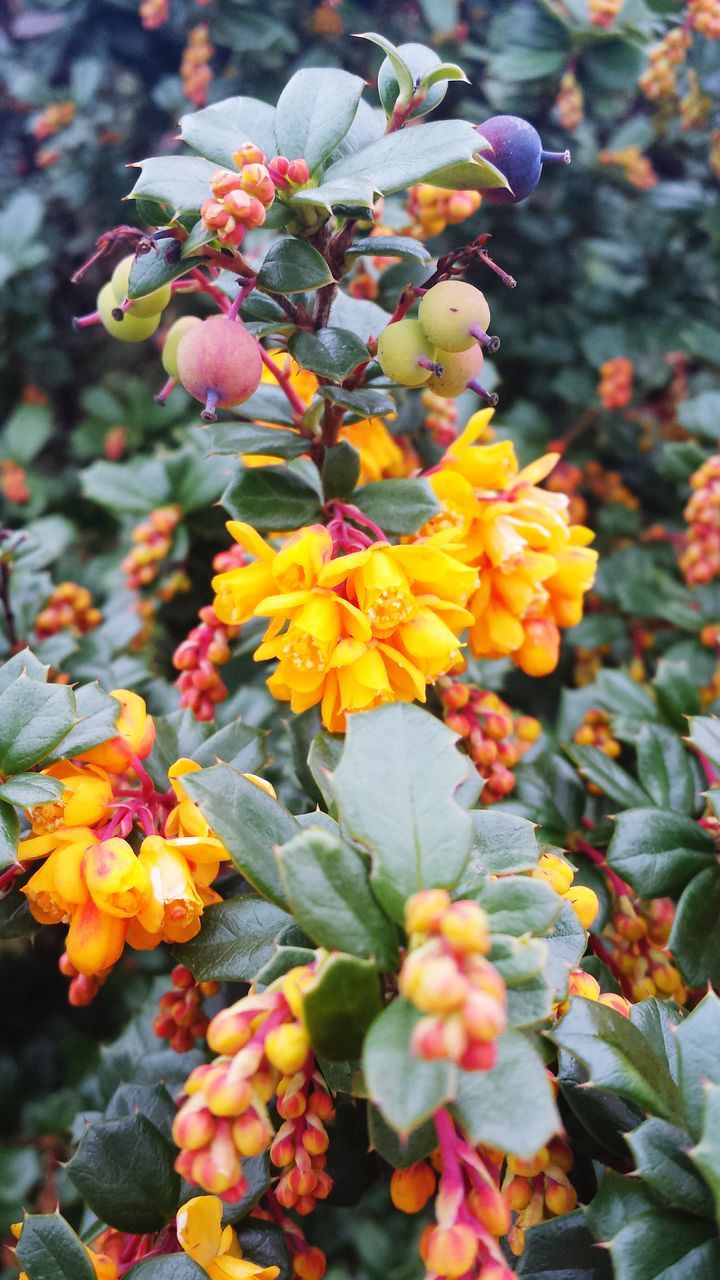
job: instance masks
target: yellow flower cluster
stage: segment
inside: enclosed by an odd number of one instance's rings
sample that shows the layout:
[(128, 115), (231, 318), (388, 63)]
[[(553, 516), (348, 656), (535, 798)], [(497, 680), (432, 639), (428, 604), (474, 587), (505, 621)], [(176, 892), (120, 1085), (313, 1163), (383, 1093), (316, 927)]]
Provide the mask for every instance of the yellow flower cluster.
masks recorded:
[(233, 520), (227, 525), (234, 538), (255, 558), (253, 563), (217, 575), (213, 580), (216, 613), (222, 621), (236, 626), (254, 616), (270, 619), (264, 640), (254, 654), (256, 660), (278, 659), (278, 667), (267, 682), (272, 693), (298, 713), (320, 703), (324, 725), (333, 732), (344, 730), (346, 713), (368, 709), (389, 701), (426, 701), (426, 686), (455, 666), (460, 656), (459, 632), (473, 620), (465, 605), (477, 582), (477, 573), (446, 552), (435, 538), (413, 545), (395, 547), (383, 541), (333, 560), (334, 543), (330, 530), (315, 524), (285, 539), (278, 552), (248, 525)]
[(206, 1272), (211, 1280), (275, 1280), (279, 1273), (279, 1268), (273, 1265), (265, 1267), (244, 1258), (235, 1230), (230, 1225), (222, 1227), (223, 1204), (218, 1197), (210, 1195), (194, 1197), (179, 1209), (176, 1218), (177, 1237), (184, 1253)]
[(464, 432), (449, 447), (437, 470), (428, 477), (443, 511), (420, 531), (419, 538), (435, 535), (444, 539), (445, 550), (479, 572), (479, 584), (466, 605), (473, 616), (469, 631), (470, 650), (478, 658), (511, 657), (528, 675), (541, 676), (555, 669), (559, 653), (559, 629), (576, 625), (582, 617), (584, 595), (594, 581), (597, 553), (588, 547), (593, 535), (590, 529), (569, 523), (569, 496), (537, 487), (559, 461), (559, 455), (551, 452), (520, 471), (513, 444), (507, 440), (484, 445), (478, 443), (492, 415), (492, 410), (482, 410), (471, 418)]

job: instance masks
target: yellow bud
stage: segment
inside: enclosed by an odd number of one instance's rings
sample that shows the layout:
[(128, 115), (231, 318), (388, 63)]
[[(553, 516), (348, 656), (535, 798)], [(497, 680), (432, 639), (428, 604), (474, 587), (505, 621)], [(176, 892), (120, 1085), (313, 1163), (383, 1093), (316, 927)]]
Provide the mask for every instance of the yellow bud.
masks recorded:
[(588, 930), (599, 912), (599, 901), (594, 891), (586, 886), (574, 885), (563, 895), (571, 904), (580, 922)]
[(300, 1023), (295, 1022), (285, 1024), (270, 1031), (265, 1040), (265, 1052), (272, 1065), (286, 1075), (292, 1075), (302, 1067), (310, 1049), (310, 1042), (308, 1034)]

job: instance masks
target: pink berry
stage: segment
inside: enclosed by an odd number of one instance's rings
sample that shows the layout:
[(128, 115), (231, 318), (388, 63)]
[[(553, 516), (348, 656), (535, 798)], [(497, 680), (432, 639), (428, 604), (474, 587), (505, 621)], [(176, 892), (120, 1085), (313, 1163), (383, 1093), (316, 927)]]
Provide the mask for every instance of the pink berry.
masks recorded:
[(221, 316), (211, 316), (184, 334), (177, 348), (177, 365), (179, 378), (186, 390), (205, 405), (201, 416), (208, 421), (214, 421), (217, 407), (226, 408), (243, 403), (255, 392), (261, 380), (262, 364), (258, 343), (240, 321)]

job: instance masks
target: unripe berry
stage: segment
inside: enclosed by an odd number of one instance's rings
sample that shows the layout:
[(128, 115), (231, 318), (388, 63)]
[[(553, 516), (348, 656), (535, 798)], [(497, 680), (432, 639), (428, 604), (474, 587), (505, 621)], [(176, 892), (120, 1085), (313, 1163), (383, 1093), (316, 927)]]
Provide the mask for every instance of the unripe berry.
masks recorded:
[(483, 351), (479, 344), (476, 343), (465, 351), (456, 353), (438, 349), (437, 359), (443, 370), (442, 375), (432, 374), (425, 386), (441, 398), (453, 398), (459, 396), (466, 388), (469, 382), (478, 375), (484, 362)]
[(110, 281), (98, 293), (96, 304), (102, 324), (108, 333), (122, 341), (131, 342), (140, 342), (150, 337), (158, 328), (161, 318), (160, 312), (146, 317), (141, 317), (128, 312), (123, 315), (121, 320), (116, 320), (113, 314), (119, 305)]
[[(130, 311), (134, 317), (154, 317), (168, 305), (172, 295), (171, 286), (167, 284), (143, 297), (132, 301)], [(134, 255), (129, 255), (122, 259), (114, 269), (110, 282), (117, 305), (121, 303), (127, 298), (130, 272), (134, 259)]]
[(484, 338), (495, 351), (500, 344), (496, 340), (488, 339), (486, 333), (490, 320), (490, 309), (483, 293), (467, 282), (449, 279), (434, 286), (421, 298), (418, 314), (419, 321), (429, 341), (440, 349), (454, 353), (466, 351)]
[(226, 408), (243, 403), (255, 392), (261, 380), (262, 362), (257, 342), (241, 322), (222, 316), (211, 316), (181, 336), (177, 351), (177, 363), (179, 379), (188, 392), (205, 405), (201, 416), (206, 420), (214, 421), (216, 407)]
[(191, 329), (202, 323), (199, 317), (187, 315), (174, 322), (168, 331), (163, 346), (161, 358), (163, 367), (168, 376), (176, 379), (178, 378), (177, 351), (181, 338)]
[(420, 386), (427, 382), (434, 369), (436, 353), (435, 348), (427, 338), (423, 328), (418, 320), (407, 318), (387, 326), (379, 336), (377, 357), (385, 376), (402, 385), (411, 387)]
[(503, 204), (515, 204), (527, 198), (537, 185), (540, 178), (544, 161), (570, 163), (570, 152), (553, 153), (544, 151), (539, 134), (529, 122), (519, 117), (499, 114), (476, 126), (478, 132), (491, 144), (492, 152), (483, 153), (507, 179), (510, 189), (493, 188), (483, 192), (484, 198), (491, 202)]

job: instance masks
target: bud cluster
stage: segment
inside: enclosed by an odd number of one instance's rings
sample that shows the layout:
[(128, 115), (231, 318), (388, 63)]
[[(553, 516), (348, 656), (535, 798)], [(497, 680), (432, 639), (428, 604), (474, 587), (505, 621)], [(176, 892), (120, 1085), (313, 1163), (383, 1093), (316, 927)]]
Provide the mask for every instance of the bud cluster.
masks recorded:
[(181, 59), (180, 74), (185, 97), (198, 108), (204, 106), (207, 99), (207, 92), (213, 78), (213, 72), (210, 63), (215, 51), (209, 36), (209, 28), (207, 23), (200, 23), (191, 28)]
[(671, 998), (683, 1006), (689, 995), (667, 946), (675, 916), (675, 907), (671, 899), (634, 900), (627, 894), (620, 894), (617, 898), (611, 922), (603, 932), (603, 938), (608, 940), (612, 948), (613, 965), (624, 979), (624, 986), (634, 1003), (653, 996), (663, 999)]
[(603, 363), (600, 368), (600, 379), (598, 387), (598, 395), (605, 409), (618, 409), (627, 406), (632, 399), (633, 363), (627, 357), (616, 357)]
[(571, 1212), (577, 1204), (577, 1194), (568, 1176), (573, 1164), (572, 1150), (564, 1137), (555, 1137), (532, 1158), (524, 1159), (508, 1156), (502, 1188), (506, 1203), (514, 1216), (508, 1235), (508, 1245), (515, 1256), (521, 1256), (524, 1250), (526, 1230), (546, 1220)]
[(445, 723), (462, 738), (463, 744), (481, 776), (486, 780), (481, 797), (483, 803), (490, 804), (501, 800), (511, 793), (515, 785), (513, 770), (542, 732), (540, 722), (532, 716), (514, 715), (509, 706), (495, 693), (483, 690), (473, 685), (448, 680), (439, 683), (439, 691)]
[(638, 509), (640, 504), (637, 496), (630, 491), (626, 485), (620, 472), (605, 468), (601, 463), (591, 459), (585, 465), (583, 472), (584, 483), (591, 493), (603, 503), (624, 505), (631, 510)]
[(599, 912), (599, 901), (594, 891), (586, 886), (574, 883), (575, 871), (571, 863), (560, 854), (546, 851), (541, 854), (537, 867), (530, 874), (535, 878), (544, 880), (562, 897), (569, 902), (583, 927), (588, 930)]
[(168, 21), (170, 14), (170, 0), (141, 0), (139, 14), (143, 28), (147, 30), (157, 30)]
[(477, 211), (481, 203), (481, 196), (479, 192), (464, 190), (450, 190), (427, 184), (421, 184), (409, 188), (407, 206), (408, 213), (412, 221), (405, 233), (422, 240), (434, 237), (442, 233), (448, 225), (456, 225), (464, 221)]
[(40, 641), (61, 631), (68, 631), (75, 634), (83, 635), (97, 627), (102, 620), (102, 614), (93, 604), (91, 593), (88, 589), (72, 582), (64, 582), (54, 588), (45, 605), (35, 618), (34, 629)]
[(632, 1006), (629, 1000), (616, 992), (603, 992), (598, 981), (590, 974), (580, 968), (570, 969), (568, 977), (568, 990), (566, 1000), (558, 1004), (555, 1009), (556, 1016), (560, 1017), (568, 1010), (571, 997), (576, 996), (595, 1001), (613, 1009), (622, 1015), (629, 1018)]
[(652, 101), (671, 97), (675, 95), (677, 70), (684, 62), (692, 42), (692, 33), (684, 27), (675, 27), (657, 44), (649, 51), (649, 66), (639, 78), (638, 85), (643, 94)]
[(153, 1030), (159, 1038), (168, 1040), (171, 1049), (180, 1054), (194, 1048), (197, 1039), (206, 1037), (209, 1021), (203, 1010), (203, 997), (217, 994), (221, 985), (215, 981), (196, 983), (191, 971), (185, 965), (176, 965), (171, 972), (172, 989), (160, 997), (158, 1013), (153, 1022)]
[(403, 962), (398, 979), (399, 990), (424, 1016), (414, 1028), (411, 1044), (412, 1052), (424, 1059), (450, 1059), (466, 1070), (488, 1070), (494, 1066), (497, 1055), (496, 1039), (506, 1028), (506, 990), (502, 977), (486, 957), (491, 945), (489, 924), (486, 914), (478, 904), (468, 899), (452, 902), (446, 890), (428, 889), (414, 895), (405, 903), (405, 926), (409, 939), (409, 950)]
[(134, 527), (131, 534), (131, 540), (134, 545), (123, 560), (121, 566), (125, 575), (127, 587), (131, 590), (138, 590), (155, 582), (159, 574), (160, 564), (169, 554), (172, 548), (174, 534), (182, 515), (180, 507), (176, 505), (168, 505), (156, 509), (144, 520)]
[(687, 92), (680, 101), (680, 120), (681, 128), (685, 131), (697, 128), (703, 128), (707, 123), (713, 104), (713, 99), (709, 94), (703, 93), (700, 87), (699, 77), (695, 69), (689, 69), (688, 74), (688, 88)]
[(32, 134), (38, 140), (44, 140), (56, 134), (60, 129), (68, 127), (74, 121), (76, 110), (75, 103), (70, 100), (52, 104), (45, 108), (40, 115), (35, 118), (32, 124)]
[(657, 185), (658, 176), (649, 158), (645, 156), (637, 145), (631, 145), (618, 149), (604, 149), (599, 152), (598, 160), (601, 165), (617, 165), (623, 169), (625, 179), (632, 185), (641, 190), (647, 190)]
[(688, 0), (687, 16), (693, 30), (710, 40), (720, 40), (720, 0)]
[(584, 120), (584, 97), (582, 89), (573, 70), (567, 70), (562, 76), (557, 96), (554, 104), (555, 114), (561, 128), (568, 132), (573, 132)]
[(421, 403), (425, 411), (424, 426), (430, 433), (435, 443), (444, 448), (453, 442), (458, 434), (458, 424), (459, 414), (455, 400), (439, 396), (429, 389), (425, 388), (421, 394)]
[(709, 457), (691, 477), (690, 484), (693, 491), (684, 511), (684, 516), (688, 526), (684, 550), (680, 556), (679, 565), (689, 587), (709, 583), (720, 575), (720, 453)]
[[(242, 1197), (248, 1187), (241, 1161), (269, 1150), (271, 1160), (282, 1172), (274, 1194), (282, 1207), (306, 1214), (331, 1192), (332, 1180), (325, 1170), (328, 1136), (324, 1124), (334, 1117), (333, 1102), (316, 1068), (307, 1033), (302, 1022), (302, 992), (314, 975), (312, 966), (293, 969), (261, 994), (251, 993), (213, 1017), (206, 1034), (210, 1048), (220, 1056), (194, 1070), (185, 1084), (186, 1097), (175, 1118), (172, 1135), (180, 1150), (175, 1167), (184, 1178), (230, 1203)], [(267, 1107), (274, 1097), (282, 1123), (276, 1134)]]
[(230, 660), (230, 642), (238, 635), (239, 628), (221, 623), (218, 618), (212, 605), (207, 605), (199, 611), (200, 624), (192, 628), (185, 640), (176, 648), (172, 659), (174, 667), (181, 673), (176, 681), (176, 686), (180, 692), (180, 706), (189, 707), (198, 720), (208, 721), (213, 719), (215, 705), (227, 699), (228, 691), (216, 668)]
[(274, 202), (277, 190), (294, 191), (308, 182), (310, 175), (306, 161), (299, 159), (290, 161), (280, 155), (269, 160), (261, 150), (249, 141), (232, 153), (232, 161), (237, 170), (219, 169), (210, 178), (211, 197), (202, 204), (201, 213), (204, 224), (223, 244), (236, 246), (241, 243), (247, 230), (262, 226), (266, 218), (267, 211)]
[(591, 24), (604, 28), (609, 28), (617, 17), (624, 4), (624, 0), (589, 0), (588, 14)]
[[(573, 736), (573, 741), (582, 746), (593, 746), (611, 759), (617, 759), (621, 753), (622, 748), (620, 743), (613, 735), (610, 715), (606, 711), (596, 708), (590, 708), (585, 714), (583, 720)], [(602, 794), (594, 783), (588, 783), (588, 789), (594, 794)]]

